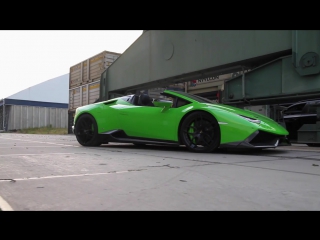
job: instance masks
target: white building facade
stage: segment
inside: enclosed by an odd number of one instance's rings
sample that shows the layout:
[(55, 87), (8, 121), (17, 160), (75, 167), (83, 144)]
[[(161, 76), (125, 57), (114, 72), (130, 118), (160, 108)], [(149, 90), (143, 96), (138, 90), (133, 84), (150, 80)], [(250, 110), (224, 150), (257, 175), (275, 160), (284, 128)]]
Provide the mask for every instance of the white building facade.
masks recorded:
[(0, 130), (5, 131), (12, 131), (22, 129), (50, 126), (56, 128), (67, 128), (68, 124), (68, 109), (69, 91), (68, 93), (69, 85), (69, 73), (61, 76), (48, 80), (28, 88), (10, 96), (4, 99), (0, 100)]

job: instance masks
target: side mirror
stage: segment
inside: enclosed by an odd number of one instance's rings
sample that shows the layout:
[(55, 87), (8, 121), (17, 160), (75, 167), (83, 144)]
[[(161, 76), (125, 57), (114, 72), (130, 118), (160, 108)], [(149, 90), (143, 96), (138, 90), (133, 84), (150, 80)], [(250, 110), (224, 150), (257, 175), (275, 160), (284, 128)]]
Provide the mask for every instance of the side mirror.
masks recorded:
[(163, 112), (167, 111), (170, 107), (168, 105), (164, 105), (161, 111), (162, 112)]

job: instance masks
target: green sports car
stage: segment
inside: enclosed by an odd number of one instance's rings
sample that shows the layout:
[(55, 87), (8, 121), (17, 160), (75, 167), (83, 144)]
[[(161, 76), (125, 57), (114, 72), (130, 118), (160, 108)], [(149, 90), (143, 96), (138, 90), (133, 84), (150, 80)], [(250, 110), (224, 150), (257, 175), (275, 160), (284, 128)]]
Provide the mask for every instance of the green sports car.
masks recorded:
[(132, 143), (138, 145), (151, 144), (184, 145), (190, 150), (194, 152), (212, 152), (218, 148), (274, 148), (278, 146), (280, 142), (287, 142), (288, 131), (283, 127), (271, 119), (265, 116), (252, 111), (215, 103), (207, 99), (194, 95), (177, 91), (166, 90), (161, 93), (164, 99), (152, 99), (147, 94), (131, 95), (121, 97), (80, 107), (76, 109), (72, 130), (80, 144), (84, 146), (97, 146), (111, 142)]

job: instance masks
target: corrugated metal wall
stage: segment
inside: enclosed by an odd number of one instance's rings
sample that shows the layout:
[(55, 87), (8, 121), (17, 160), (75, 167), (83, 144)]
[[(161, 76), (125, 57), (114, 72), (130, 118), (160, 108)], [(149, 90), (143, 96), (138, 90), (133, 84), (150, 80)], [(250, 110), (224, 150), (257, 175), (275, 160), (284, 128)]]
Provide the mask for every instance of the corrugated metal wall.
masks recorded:
[[(0, 106), (0, 130), (4, 130), (3, 125), (3, 106), (4, 105)], [(5, 112), (6, 118), (5, 116), (6, 123), (5, 121), (5, 126), (7, 126), (8, 114), (9, 106), (5, 106)]]
[[(68, 128), (68, 108), (54, 108), (42, 107), (30, 106), (12, 105), (10, 106), (6, 106), (6, 131), (14, 130), (30, 128), (43, 127), (50, 126), (50, 125), (54, 128)], [(1, 124), (0, 129), (3, 130), (2, 117), (2, 110), (0, 113)]]

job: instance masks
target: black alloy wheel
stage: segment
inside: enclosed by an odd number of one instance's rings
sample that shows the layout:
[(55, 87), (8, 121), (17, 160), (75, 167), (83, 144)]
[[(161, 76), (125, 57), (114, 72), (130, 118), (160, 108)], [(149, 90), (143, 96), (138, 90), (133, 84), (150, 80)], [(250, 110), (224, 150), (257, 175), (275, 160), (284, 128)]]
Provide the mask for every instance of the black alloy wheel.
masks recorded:
[(98, 134), (98, 129), (97, 124), (95, 120), (92, 116), (88, 114), (85, 114), (80, 116), (78, 120), (76, 122), (75, 129), (75, 133), (77, 140), (81, 145), (86, 146), (97, 146), (101, 145), (102, 142), (99, 135)]
[(180, 137), (181, 139), (188, 149), (194, 152), (204, 152), (202, 153), (212, 152), (218, 148), (220, 144), (220, 128), (218, 123), (216, 119), (210, 114), (205, 112), (201, 112), (197, 111), (197, 112), (192, 113), (184, 119), (182, 124), (180, 128)]

